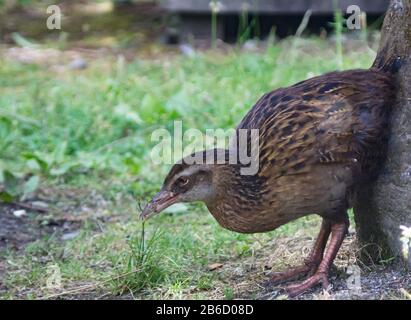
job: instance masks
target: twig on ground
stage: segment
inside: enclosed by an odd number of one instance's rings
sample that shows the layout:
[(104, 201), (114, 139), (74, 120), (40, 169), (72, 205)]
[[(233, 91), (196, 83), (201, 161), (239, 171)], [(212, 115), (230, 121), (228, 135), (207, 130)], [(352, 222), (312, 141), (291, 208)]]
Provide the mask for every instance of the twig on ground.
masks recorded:
[(400, 291), (405, 297), (406, 299), (411, 300), (411, 294), (403, 288), (401, 288)]
[(10, 203), (21, 208), (33, 211), (39, 211), (37, 212), (47, 213), (51, 211), (47, 208), (46, 208), (35, 206), (31, 204), (19, 202), (14, 201)]
[(114, 277), (111, 277), (103, 281), (99, 282), (95, 284), (92, 284), (81, 286), (77, 288), (69, 290), (54, 294), (44, 297), (44, 299), (51, 299), (56, 298), (61, 296), (73, 294), (85, 291), (89, 289), (94, 289), (105, 284), (114, 280), (117, 280), (127, 276), (133, 273), (135, 273), (141, 271), (141, 269), (137, 269), (132, 271), (124, 273)]

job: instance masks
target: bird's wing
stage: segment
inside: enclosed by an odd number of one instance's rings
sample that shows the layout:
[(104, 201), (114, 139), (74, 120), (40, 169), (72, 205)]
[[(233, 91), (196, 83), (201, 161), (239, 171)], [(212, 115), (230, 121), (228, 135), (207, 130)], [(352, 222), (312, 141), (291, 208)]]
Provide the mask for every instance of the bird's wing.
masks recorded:
[(259, 175), (269, 177), (304, 173), (308, 171), (313, 164), (340, 163), (354, 164), (367, 152), (369, 145), (378, 140), (380, 121), (383, 117), (379, 112), (384, 109), (385, 98), (376, 80), (375, 85), (369, 84), (363, 84), (356, 78), (365, 76), (366, 71), (333, 73), (308, 80), (288, 88), (277, 90), (263, 96), (251, 110), (239, 125), (237, 129), (259, 129), (259, 146), (260, 168)]

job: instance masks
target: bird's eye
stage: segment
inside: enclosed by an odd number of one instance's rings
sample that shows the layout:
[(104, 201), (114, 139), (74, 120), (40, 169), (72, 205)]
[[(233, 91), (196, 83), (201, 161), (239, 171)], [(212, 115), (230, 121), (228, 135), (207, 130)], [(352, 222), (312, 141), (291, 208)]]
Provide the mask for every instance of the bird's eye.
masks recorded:
[(185, 178), (181, 177), (177, 180), (177, 184), (181, 187), (187, 185), (188, 181), (189, 182), (188, 178)]

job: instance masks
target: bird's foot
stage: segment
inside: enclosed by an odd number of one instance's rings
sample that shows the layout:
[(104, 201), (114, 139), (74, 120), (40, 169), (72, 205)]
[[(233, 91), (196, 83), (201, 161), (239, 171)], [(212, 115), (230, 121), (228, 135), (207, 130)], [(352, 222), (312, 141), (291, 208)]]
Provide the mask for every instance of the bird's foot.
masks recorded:
[(315, 273), (316, 269), (317, 269), (318, 263), (316, 263), (306, 262), (306, 263), (302, 265), (283, 272), (275, 272), (271, 275), (271, 279), (267, 282), (267, 285), (271, 285), (272, 286), (277, 285), (293, 280), (297, 280), (307, 275), (311, 275)]
[(292, 298), (297, 296), (305, 292), (310, 289), (319, 284), (322, 284), (322, 286), (324, 290), (328, 290), (329, 287), (328, 274), (327, 272), (316, 272), (316, 273), (304, 281), (300, 283), (294, 284), (286, 287), (285, 289), (288, 295)]

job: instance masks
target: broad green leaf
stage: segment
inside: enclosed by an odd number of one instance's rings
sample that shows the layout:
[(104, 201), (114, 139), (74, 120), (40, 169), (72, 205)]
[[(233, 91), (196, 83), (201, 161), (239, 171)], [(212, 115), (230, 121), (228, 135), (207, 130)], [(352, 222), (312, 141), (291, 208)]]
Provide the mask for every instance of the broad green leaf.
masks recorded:
[(4, 170), (6, 171), (3, 171), (3, 183), (5, 191), (9, 194), (13, 196), (14, 196), (18, 195), (20, 190), (19, 185), (19, 181), (18, 177), (8, 170)]
[(56, 146), (56, 148), (53, 153), (53, 163), (61, 163), (64, 161), (64, 157), (66, 153), (67, 147), (67, 141), (62, 141), (61, 143)]
[(164, 107), (162, 103), (157, 98), (150, 94), (146, 94), (142, 100), (139, 110), (140, 111), (139, 113), (143, 121), (151, 123), (158, 119), (159, 114), (160, 114), (164, 113)]
[(6, 191), (2, 191), (1, 193), (0, 191), (0, 202), (9, 203), (13, 202), (15, 200), (13, 196), (7, 192)]
[(40, 180), (39, 176), (33, 176), (27, 181), (26, 181), (23, 187), (23, 196), (25, 197), (30, 194), (37, 190)]

